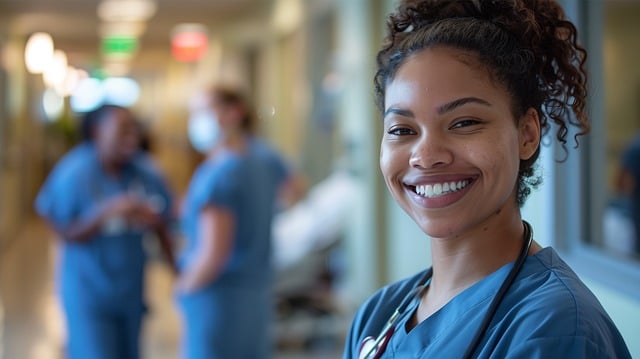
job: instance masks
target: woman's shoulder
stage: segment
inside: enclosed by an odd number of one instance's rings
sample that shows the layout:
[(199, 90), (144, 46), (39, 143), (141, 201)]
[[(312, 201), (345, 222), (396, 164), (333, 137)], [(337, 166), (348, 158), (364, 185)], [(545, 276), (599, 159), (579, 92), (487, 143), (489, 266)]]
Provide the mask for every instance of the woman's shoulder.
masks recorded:
[(558, 341), (572, 338), (571, 343), (583, 341), (598, 345), (604, 348), (617, 348), (624, 347), (624, 341), (611, 319), (596, 297), (569, 266), (562, 260), (556, 251), (551, 248), (545, 248), (528, 260), (521, 274), (503, 303), (498, 327), (502, 327), (503, 338), (509, 338), (514, 343), (527, 343), (535, 341)]
[(531, 263), (527, 263), (523, 271), (523, 275), (519, 280), (519, 287), (524, 291), (529, 291), (529, 295), (521, 298), (534, 308), (538, 306), (545, 307), (551, 306), (546, 310), (561, 311), (571, 310), (577, 315), (585, 311), (593, 313), (604, 311), (597, 298), (553, 248), (549, 247), (542, 250), (531, 258)]
[(63, 177), (65, 181), (81, 177), (85, 174), (92, 171), (96, 166), (97, 159), (94, 146), (87, 143), (81, 143), (69, 150), (56, 164), (52, 174), (55, 176)]

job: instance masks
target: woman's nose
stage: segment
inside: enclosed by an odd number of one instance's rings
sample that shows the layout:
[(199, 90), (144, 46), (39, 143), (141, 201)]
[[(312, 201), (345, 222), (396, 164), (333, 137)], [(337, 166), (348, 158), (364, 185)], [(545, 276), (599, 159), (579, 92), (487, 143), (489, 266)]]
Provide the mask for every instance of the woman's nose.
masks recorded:
[(423, 134), (417, 141), (412, 150), (412, 153), (410, 159), (410, 165), (415, 168), (427, 169), (434, 168), (438, 168), (450, 164), (453, 160), (453, 155), (448, 142), (443, 136), (436, 134)]

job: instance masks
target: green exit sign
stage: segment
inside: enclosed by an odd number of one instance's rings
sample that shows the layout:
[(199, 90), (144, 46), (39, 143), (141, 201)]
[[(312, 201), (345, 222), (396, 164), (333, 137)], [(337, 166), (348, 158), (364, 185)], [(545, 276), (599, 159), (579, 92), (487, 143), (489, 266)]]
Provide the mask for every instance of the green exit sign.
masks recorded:
[(116, 36), (110, 36), (102, 39), (102, 52), (107, 55), (130, 55), (134, 53), (137, 49), (138, 45), (138, 41), (136, 37)]

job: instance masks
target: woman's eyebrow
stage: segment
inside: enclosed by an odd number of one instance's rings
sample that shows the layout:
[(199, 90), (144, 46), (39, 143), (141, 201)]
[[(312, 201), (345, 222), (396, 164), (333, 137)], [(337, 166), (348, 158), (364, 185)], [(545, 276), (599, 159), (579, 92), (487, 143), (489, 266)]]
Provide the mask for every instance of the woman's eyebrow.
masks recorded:
[(485, 100), (479, 98), (473, 97), (464, 97), (466, 98), (461, 98), (450, 102), (438, 107), (437, 112), (440, 116), (446, 113), (454, 110), (457, 108), (469, 103), (475, 103), (480, 104), (486, 106), (491, 106), (491, 104)]
[(413, 112), (409, 110), (396, 108), (394, 107), (389, 107), (385, 112), (383, 117), (385, 118), (390, 114), (394, 114), (405, 117), (413, 118), (414, 116)]

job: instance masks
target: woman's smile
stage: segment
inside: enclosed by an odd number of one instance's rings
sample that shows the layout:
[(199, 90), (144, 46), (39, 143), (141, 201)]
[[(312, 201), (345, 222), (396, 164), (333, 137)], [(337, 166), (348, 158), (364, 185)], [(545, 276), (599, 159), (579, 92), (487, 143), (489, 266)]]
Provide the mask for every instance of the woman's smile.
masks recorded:
[(414, 201), (416, 205), (428, 208), (442, 208), (454, 204), (464, 196), (472, 187), (477, 176), (463, 175), (448, 175), (446, 176), (439, 176), (431, 178), (423, 178), (416, 180), (405, 181), (404, 186), (410, 197)]

